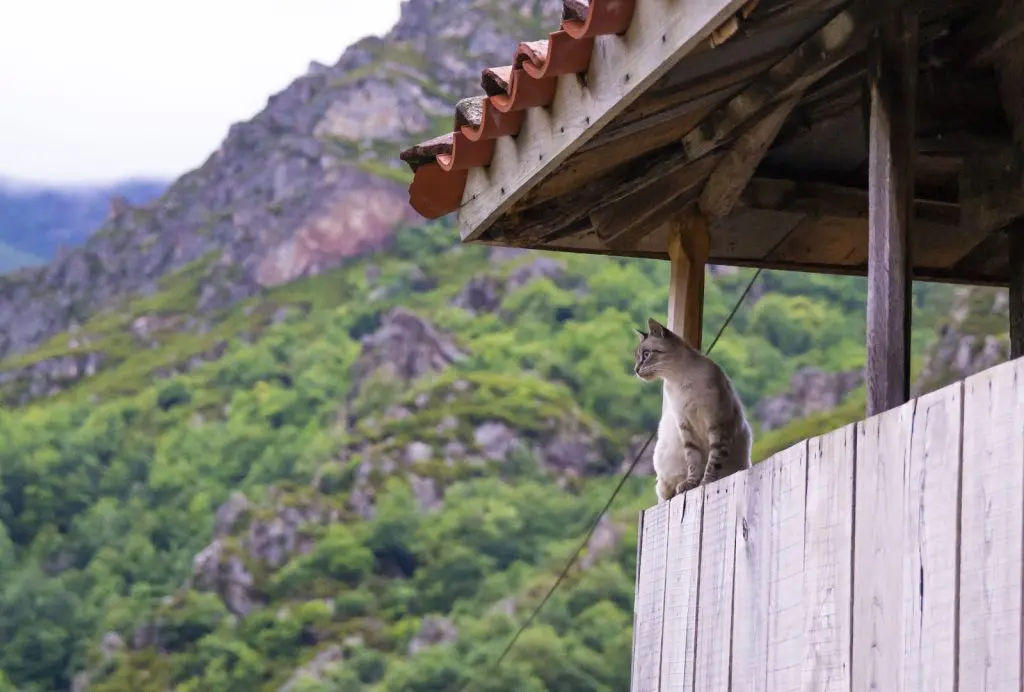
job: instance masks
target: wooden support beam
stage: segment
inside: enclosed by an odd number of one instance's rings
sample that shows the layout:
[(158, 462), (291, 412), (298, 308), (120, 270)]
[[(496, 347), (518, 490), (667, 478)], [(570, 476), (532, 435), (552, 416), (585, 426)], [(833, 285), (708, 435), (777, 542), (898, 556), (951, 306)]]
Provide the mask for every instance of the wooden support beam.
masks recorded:
[(742, 193), (768, 149), (777, 136), (782, 126), (800, 99), (803, 91), (782, 102), (741, 134), (711, 174), (703, 188), (699, 199), (700, 211), (712, 218), (721, 218), (728, 215), (739, 199)]
[(1017, 221), (1007, 228), (1009, 247), (1009, 304), (1010, 354), (1011, 359), (1024, 357), (1024, 221)]
[(705, 270), (709, 247), (707, 222), (704, 216), (694, 211), (689, 211), (678, 215), (668, 222), (668, 252), (671, 263), (668, 316), (668, 326), (670, 330), (680, 335), (694, 348), (700, 350), (702, 346), (702, 329)]
[(756, 117), (767, 112), (773, 104), (800, 94), (862, 48), (867, 23), (868, 3), (857, 3), (852, 7), (842, 11), (795, 50), (780, 61), (745, 89), (721, 106), (703, 123), (682, 139), (688, 157), (693, 161), (705, 155), (723, 143), (742, 127)]
[(596, 234), (605, 246), (614, 251), (626, 250), (634, 246), (650, 233), (682, 212), (693, 202), (706, 178), (722, 157), (713, 155), (680, 169), (671, 171), (664, 176), (650, 179), (649, 183), (628, 196), (614, 202), (597, 207), (588, 216)]
[(959, 200), (961, 208), (961, 224), (964, 228), (984, 234), (1000, 229), (1018, 217), (1024, 216), (1024, 153), (1019, 146), (1011, 144), (1003, 147), (980, 147), (964, 160), (959, 179)]
[(912, 11), (901, 9), (885, 21), (872, 38), (870, 49), (869, 84), (871, 100), (869, 158), (869, 240), (867, 318), (867, 415), (872, 416), (905, 403), (910, 397), (910, 354), (912, 266), (911, 242), (914, 190), (915, 109), (918, 64), (918, 19)]

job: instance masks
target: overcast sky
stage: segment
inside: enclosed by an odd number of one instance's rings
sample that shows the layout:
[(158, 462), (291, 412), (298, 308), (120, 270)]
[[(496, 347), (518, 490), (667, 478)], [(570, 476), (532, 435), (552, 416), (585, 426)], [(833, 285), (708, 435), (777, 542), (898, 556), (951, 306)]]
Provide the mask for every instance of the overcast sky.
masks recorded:
[(347, 45), (364, 36), (384, 34), (397, 19), (401, 0), (81, 0), (0, 0), (0, 176), (43, 182), (101, 182), (136, 176), (174, 177), (198, 165), (219, 145), (231, 123), (251, 117), (264, 106), (268, 97), (305, 71), (312, 60), (333, 65)]

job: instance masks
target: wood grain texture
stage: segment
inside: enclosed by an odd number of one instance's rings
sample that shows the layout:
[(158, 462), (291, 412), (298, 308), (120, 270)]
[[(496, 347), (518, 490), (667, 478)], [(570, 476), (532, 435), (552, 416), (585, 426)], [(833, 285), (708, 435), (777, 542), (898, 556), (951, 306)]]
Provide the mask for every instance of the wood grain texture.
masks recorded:
[(678, 215), (669, 221), (668, 250), (671, 261), (668, 311), (669, 315), (669, 329), (684, 338), (691, 347), (700, 350), (702, 341), (703, 310), (705, 282), (705, 264), (707, 260), (709, 239), (706, 219), (699, 213), (688, 212)]
[(1024, 583), (1024, 438), (1024, 361), (1018, 359), (970, 377), (964, 383), (963, 448), (963, 481), (961, 513), (959, 668), (958, 682), (960, 691), (1021, 690), (1024, 683), (1021, 667), (1021, 654), (1024, 638), (1022, 631), (1022, 590)]
[(913, 400), (904, 405), (868, 419), (858, 425), (855, 492), (854, 568), (852, 674), (852, 690), (899, 690), (903, 638), (901, 623), (903, 612), (902, 593), (905, 507), (904, 479), (910, 456), (910, 435), (917, 400)]
[(698, 579), (700, 572), (701, 529), (703, 508), (703, 488), (698, 488), (673, 498), (671, 502), (665, 599), (661, 672), (661, 692), (694, 692), (698, 595)]
[(644, 512), (642, 530), (640, 560), (637, 569), (637, 585), (634, 606), (634, 642), (631, 691), (636, 692), (655, 692), (659, 691), (666, 572), (669, 529), (669, 503), (660, 503)]
[(898, 11), (895, 17), (882, 25), (871, 43), (869, 76), (870, 98), (868, 295), (867, 304), (867, 414), (871, 416), (906, 402), (910, 394), (910, 308), (912, 276), (911, 238), (914, 191), (915, 110), (918, 43), (918, 18), (909, 11)]
[(629, 29), (624, 36), (601, 36), (596, 39), (585, 87), (573, 74), (559, 78), (554, 99), (549, 108), (529, 108), (517, 138), (503, 137), (498, 140), (490, 167), (470, 170), (458, 218), (461, 238), (465, 241), (479, 237), (497, 218), (640, 96), (686, 54), (710, 35), (713, 30), (743, 5), (743, 0), (690, 0), (684, 3), (673, 0), (646, 0), (637, 3)]
[(733, 583), (737, 513), (737, 497), (747, 476), (743, 473), (737, 473), (704, 487), (704, 515), (701, 542), (701, 565), (698, 600), (697, 635), (694, 690), (701, 692), (728, 692), (731, 661), (731, 641), (733, 610)]
[(766, 667), (767, 677), (765, 689), (774, 692), (796, 692), (800, 690), (806, 628), (803, 606), (805, 596), (804, 581), (804, 540), (806, 497), (806, 474), (807, 442), (801, 442), (778, 454), (773, 468), (769, 550), (768, 597), (768, 645)]
[(699, 198), (700, 210), (711, 218), (721, 218), (729, 214), (739, 200), (744, 189), (786, 120), (802, 96), (802, 91), (778, 104), (741, 134), (737, 138), (705, 183)]
[(866, 26), (865, 21), (866, 13), (864, 5), (855, 4), (842, 11), (738, 94), (715, 110), (702, 125), (682, 139), (688, 158), (695, 159), (702, 157), (724, 142), (752, 120), (767, 112), (775, 103), (801, 93), (862, 48)]
[(904, 475), (905, 515), (903, 525), (902, 627), (903, 631), (901, 689), (952, 692), (956, 689), (957, 579), (958, 570), (962, 408), (962, 381), (918, 398), (912, 424), (909, 463)]
[(767, 588), (770, 568), (771, 533), (772, 483), (777, 457), (774, 456), (755, 465), (747, 472), (743, 492), (737, 495), (736, 552), (734, 574), (734, 605), (732, 685), (733, 692), (767, 692), (768, 611), (769, 595)]
[(855, 445), (856, 425), (849, 425), (831, 433), (808, 440), (806, 517), (804, 540), (804, 614), (806, 630), (801, 689), (817, 692), (851, 692), (852, 594)]

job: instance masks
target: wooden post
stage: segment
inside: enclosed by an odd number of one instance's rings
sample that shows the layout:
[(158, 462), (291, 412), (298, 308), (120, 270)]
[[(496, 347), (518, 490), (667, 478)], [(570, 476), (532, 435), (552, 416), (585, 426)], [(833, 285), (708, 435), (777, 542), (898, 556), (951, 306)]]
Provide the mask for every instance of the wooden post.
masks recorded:
[(701, 350), (705, 270), (709, 249), (709, 241), (706, 217), (694, 210), (690, 210), (669, 220), (669, 254), (671, 261), (671, 268), (667, 328), (682, 336), (694, 349)]
[(910, 236), (912, 224), (914, 185), (914, 151), (918, 32), (917, 16), (907, 10), (899, 10), (877, 30), (871, 41), (869, 77), (870, 96), (868, 297), (867, 304), (867, 415), (871, 416), (900, 405), (909, 399), (910, 341), (910, 314), (912, 281)]
[(1017, 220), (1007, 228), (1009, 247), (1009, 303), (1010, 355), (1011, 359), (1024, 357), (1024, 220)]

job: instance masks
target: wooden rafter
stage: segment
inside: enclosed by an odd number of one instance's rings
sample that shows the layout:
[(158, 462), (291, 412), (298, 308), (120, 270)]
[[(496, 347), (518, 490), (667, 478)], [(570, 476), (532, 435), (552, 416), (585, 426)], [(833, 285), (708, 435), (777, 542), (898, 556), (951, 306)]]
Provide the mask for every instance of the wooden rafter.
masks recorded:
[(682, 138), (687, 157), (693, 160), (705, 155), (729, 139), (739, 129), (756, 117), (771, 112), (773, 104), (798, 95), (862, 48), (868, 25), (865, 4), (859, 3), (841, 12), (793, 51), (745, 89), (721, 106), (697, 128)]
[(702, 212), (713, 218), (721, 218), (728, 215), (738, 201), (744, 189), (786, 120), (800, 99), (801, 92), (783, 101), (739, 136), (721, 161), (714, 169), (703, 187), (699, 200), (699, 205)]

